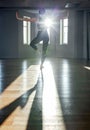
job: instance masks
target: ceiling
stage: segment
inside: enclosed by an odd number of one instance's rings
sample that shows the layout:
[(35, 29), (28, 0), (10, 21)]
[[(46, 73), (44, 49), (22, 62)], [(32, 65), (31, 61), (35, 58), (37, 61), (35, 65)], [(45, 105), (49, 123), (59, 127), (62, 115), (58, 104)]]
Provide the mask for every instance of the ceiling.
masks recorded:
[(0, 0), (0, 7), (3, 8), (9, 7), (10, 9), (10, 7), (15, 8), (13, 7), (18, 8), (16, 7), (21, 8), (38, 8), (42, 7), (49, 8), (53, 8), (68, 9), (89, 9), (90, 7), (90, 0)]

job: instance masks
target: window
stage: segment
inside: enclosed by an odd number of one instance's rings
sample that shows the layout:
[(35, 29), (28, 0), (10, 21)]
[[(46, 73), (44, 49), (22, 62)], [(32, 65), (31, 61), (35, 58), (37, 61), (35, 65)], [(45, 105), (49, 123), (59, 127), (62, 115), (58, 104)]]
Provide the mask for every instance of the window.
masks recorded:
[[(31, 40), (31, 23), (27, 21), (23, 21), (23, 44), (29, 45)], [(31, 17), (24, 16), (24, 18), (29, 18)]]
[(61, 19), (60, 22), (60, 45), (64, 44), (68, 44), (68, 19)]

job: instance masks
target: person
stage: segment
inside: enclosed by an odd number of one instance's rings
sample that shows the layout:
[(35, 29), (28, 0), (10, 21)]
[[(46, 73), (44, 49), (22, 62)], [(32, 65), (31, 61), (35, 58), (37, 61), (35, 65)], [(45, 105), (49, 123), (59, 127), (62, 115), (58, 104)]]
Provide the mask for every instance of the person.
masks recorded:
[(37, 18), (23, 18), (19, 17), (18, 12), (16, 12), (16, 18), (19, 20), (24, 21), (37, 22), (38, 32), (36, 37), (31, 41), (30, 45), (34, 50), (38, 50), (37, 45), (39, 43), (42, 41), (43, 41), (42, 47), (42, 51), (41, 62), (40, 69), (44, 68), (43, 67), (43, 64), (45, 60), (46, 56), (47, 46), (48, 48), (49, 37), (47, 29), (48, 28), (44, 25), (44, 21), (43, 23), (45, 16), (45, 9), (40, 9), (39, 12), (39, 17)]

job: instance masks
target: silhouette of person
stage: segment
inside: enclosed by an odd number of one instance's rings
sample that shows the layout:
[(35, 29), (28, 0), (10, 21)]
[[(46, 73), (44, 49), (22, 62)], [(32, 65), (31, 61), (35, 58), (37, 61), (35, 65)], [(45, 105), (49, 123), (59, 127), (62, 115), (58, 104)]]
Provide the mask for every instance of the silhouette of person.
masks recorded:
[(37, 18), (23, 18), (19, 17), (18, 12), (16, 12), (16, 18), (19, 20), (24, 21), (37, 22), (38, 32), (36, 37), (31, 41), (30, 45), (34, 50), (38, 50), (37, 46), (35, 45), (37, 44), (41, 41), (43, 41), (42, 50), (41, 62), (40, 69), (44, 68), (43, 67), (43, 64), (45, 60), (46, 56), (47, 47), (48, 47), (49, 38), (47, 30), (47, 28), (44, 24), (45, 14), (45, 9), (43, 8), (44, 9), (40, 9), (39, 12), (39, 17)]

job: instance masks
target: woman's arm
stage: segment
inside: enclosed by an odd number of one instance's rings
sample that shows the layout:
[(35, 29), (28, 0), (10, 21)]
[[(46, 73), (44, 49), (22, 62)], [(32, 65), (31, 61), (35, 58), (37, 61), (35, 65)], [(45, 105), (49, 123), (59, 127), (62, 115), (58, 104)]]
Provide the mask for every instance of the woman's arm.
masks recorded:
[(19, 17), (19, 15), (17, 11), (16, 13), (16, 18), (21, 21), (27, 21), (32, 22), (36, 22), (38, 20), (35, 18), (23, 18)]

